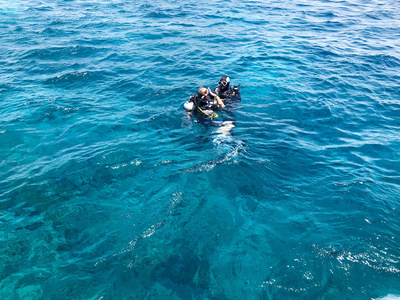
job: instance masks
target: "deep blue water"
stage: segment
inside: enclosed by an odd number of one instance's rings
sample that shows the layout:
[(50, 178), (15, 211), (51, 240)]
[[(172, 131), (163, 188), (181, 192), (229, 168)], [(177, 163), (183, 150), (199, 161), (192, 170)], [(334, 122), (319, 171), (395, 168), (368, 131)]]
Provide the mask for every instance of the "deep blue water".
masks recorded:
[[(0, 1), (0, 299), (376, 299), (400, 294), (400, 28), (398, 0), (276, 1), (139, 1), (20, 0)], [(221, 75), (229, 75), (233, 84), (241, 84), (242, 101), (225, 109), (220, 117), (236, 124), (231, 130), (203, 126), (184, 112), (182, 105), (200, 86), (215, 87)]]

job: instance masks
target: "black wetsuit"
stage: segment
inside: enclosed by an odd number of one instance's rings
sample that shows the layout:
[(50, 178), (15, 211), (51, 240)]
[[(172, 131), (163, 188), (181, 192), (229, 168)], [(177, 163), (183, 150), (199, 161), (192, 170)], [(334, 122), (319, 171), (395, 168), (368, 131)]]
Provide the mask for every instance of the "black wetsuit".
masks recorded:
[[(218, 118), (218, 114), (214, 113), (217, 111), (221, 109), (219, 105), (211, 101), (211, 102), (204, 97), (200, 97), (196, 95), (192, 95), (190, 99), (194, 104), (193, 114), (200, 123), (208, 122), (209, 121)], [(214, 100), (213, 99), (212, 95), (210, 100)]]
[(241, 101), (241, 97), (238, 89), (236, 86), (232, 87), (229, 87), (229, 86), (223, 89), (222, 90), (219, 86), (214, 89), (214, 93), (215, 93), (222, 99), (227, 100), (225, 99), (231, 100)]

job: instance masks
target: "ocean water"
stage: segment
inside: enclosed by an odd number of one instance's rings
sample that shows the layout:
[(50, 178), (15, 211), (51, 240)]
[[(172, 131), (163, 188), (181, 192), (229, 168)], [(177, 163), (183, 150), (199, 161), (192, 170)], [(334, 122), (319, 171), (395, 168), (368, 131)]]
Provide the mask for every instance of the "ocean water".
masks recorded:
[[(398, 0), (193, 1), (67, 0), (0, 1), (0, 299), (399, 299), (400, 291), (400, 28)], [(234, 122), (232, 128), (204, 126), (183, 111), (183, 103), (201, 86), (214, 87), (222, 75), (229, 75), (233, 84), (240, 84), (242, 101), (229, 106), (220, 113), (220, 118)]]

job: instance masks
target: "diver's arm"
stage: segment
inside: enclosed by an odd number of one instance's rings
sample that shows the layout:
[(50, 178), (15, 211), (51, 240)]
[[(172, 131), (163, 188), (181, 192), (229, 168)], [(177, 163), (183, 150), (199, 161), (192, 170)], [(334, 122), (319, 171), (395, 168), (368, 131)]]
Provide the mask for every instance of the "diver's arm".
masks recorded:
[(221, 100), (219, 96), (214, 97), (216, 98), (217, 102), (221, 107), (222, 108), (226, 107), (225, 106), (225, 105), (222, 100)]
[(210, 95), (216, 99), (218, 104), (219, 104), (221, 108), (224, 108), (225, 106), (223, 102), (220, 97), (216, 94), (212, 92), (211, 92), (210, 88), (209, 91)]

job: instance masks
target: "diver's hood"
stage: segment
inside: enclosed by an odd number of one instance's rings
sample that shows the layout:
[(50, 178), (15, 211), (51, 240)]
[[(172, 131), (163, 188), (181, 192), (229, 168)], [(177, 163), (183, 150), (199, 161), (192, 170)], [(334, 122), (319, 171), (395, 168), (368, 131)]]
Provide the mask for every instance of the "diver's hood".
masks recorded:
[[(224, 91), (228, 89), (230, 84), (230, 78), (227, 76), (222, 76), (219, 82), (218, 83), (218, 84), (220, 88), (220, 89)], [(226, 82), (226, 85), (221, 84), (222, 82)]]

